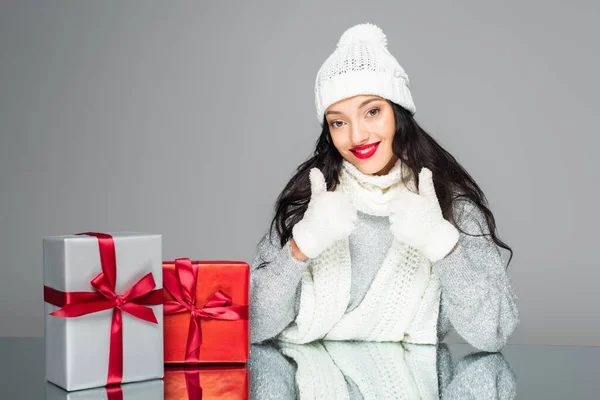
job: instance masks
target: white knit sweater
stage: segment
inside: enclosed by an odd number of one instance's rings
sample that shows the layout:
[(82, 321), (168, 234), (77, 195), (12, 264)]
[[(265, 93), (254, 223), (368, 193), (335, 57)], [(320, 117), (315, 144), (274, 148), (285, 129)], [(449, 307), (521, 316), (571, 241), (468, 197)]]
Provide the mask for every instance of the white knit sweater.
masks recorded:
[[(463, 356), (461, 350), (451, 351), (444, 343), (436, 346), (386, 342), (368, 342), (318, 341), (308, 344), (300, 345), (277, 341), (269, 341), (262, 344), (252, 344), (248, 364), (250, 375), (251, 399), (262, 400), (281, 400), (286, 399), (317, 400), (397, 400), (402, 399), (487, 400), (514, 399), (516, 395), (516, 376), (501, 353), (473, 353)], [(460, 353), (462, 358), (453, 360), (452, 354)]]
[[(437, 339), (441, 340), (452, 327), (466, 341), (482, 351), (497, 351), (503, 347), (519, 322), (515, 296), (506, 272), (505, 265), (498, 248), (489, 237), (485, 215), (470, 201), (456, 200), (452, 211), (455, 220), (462, 231), (456, 248), (445, 257), (427, 267), (419, 252), (396, 243), (389, 229), (390, 220), (385, 214), (385, 205), (390, 201), (399, 170), (392, 170), (387, 176), (367, 176), (368, 182), (358, 185), (351, 181), (345, 181), (347, 171), (343, 173), (340, 188), (350, 191), (369, 186), (369, 203), (376, 206), (369, 211), (361, 202), (365, 196), (351, 196), (360, 212), (357, 225), (347, 241), (338, 242), (327, 254), (341, 263), (320, 268), (323, 259), (302, 261), (293, 257), (289, 241), (282, 246), (277, 232), (273, 227), (267, 231), (257, 245), (256, 255), (251, 265), (250, 304), (250, 333), (252, 344), (283, 335), (292, 342), (307, 342), (313, 337), (341, 338), (351, 336), (373, 340), (387, 336), (420, 343), (435, 343), (432, 332), (436, 326), (435, 316), (439, 316), (437, 322)], [(392, 300), (388, 295), (382, 304), (381, 288), (399, 292), (401, 287), (408, 289)], [(395, 307), (396, 301), (412, 303), (412, 310)], [(393, 269), (391, 260), (404, 260)], [(328, 288), (319, 276), (334, 284)], [(441, 287), (441, 296), (437, 302), (440, 288), (436, 287), (436, 277)], [(386, 325), (386, 321), (397, 321), (397, 326)], [(318, 310), (322, 305), (328, 305), (330, 309)], [(331, 278), (338, 272), (344, 272), (336, 279)], [(350, 247), (350, 264), (346, 245)]]

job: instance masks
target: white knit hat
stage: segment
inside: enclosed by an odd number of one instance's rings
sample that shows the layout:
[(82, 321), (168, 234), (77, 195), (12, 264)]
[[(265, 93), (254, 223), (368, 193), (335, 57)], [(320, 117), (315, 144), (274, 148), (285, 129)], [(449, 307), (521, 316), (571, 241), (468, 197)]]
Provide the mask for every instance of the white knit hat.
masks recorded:
[(363, 23), (354, 26), (345, 31), (339, 39), (336, 49), (325, 61), (317, 73), (315, 85), (315, 102), (319, 123), (323, 122), (324, 112), (330, 105), (346, 98), (362, 94), (370, 94), (382, 97), (398, 104), (414, 115), (416, 110), (409, 88), (409, 80), (407, 75), (396, 59), (387, 49), (387, 37), (378, 26), (370, 23)]

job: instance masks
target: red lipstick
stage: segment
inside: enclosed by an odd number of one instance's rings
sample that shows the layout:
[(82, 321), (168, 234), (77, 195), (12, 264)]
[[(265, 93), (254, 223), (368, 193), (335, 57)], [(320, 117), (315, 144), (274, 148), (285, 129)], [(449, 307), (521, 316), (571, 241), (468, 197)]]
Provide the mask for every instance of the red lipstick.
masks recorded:
[[(350, 149), (350, 150), (356, 157), (362, 160), (367, 159), (373, 156), (377, 150), (378, 146), (379, 146), (380, 142), (375, 142), (377, 143), (366, 144), (368, 145), (358, 146)], [(364, 152), (367, 148), (368, 150), (369, 151)]]

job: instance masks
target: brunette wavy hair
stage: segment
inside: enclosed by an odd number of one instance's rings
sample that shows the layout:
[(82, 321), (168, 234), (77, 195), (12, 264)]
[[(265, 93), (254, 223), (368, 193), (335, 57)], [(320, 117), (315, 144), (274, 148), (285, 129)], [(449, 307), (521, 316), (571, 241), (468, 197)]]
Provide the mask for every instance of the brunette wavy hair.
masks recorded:
[[(406, 167), (410, 168), (418, 186), (418, 174), (422, 167), (427, 167), (432, 171), (434, 187), (439, 201), (443, 216), (463, 233), (472, 236), (489, 236), (499, 246), (511, 252), (507, 267), (512, 259), (513, 250), (497, 236), (495, 220), (484, 193), (471, 176), (450, 153), (443, 148), (422, 128), (408, 111), (398, 104), (387, 100), (392, 105), (395, 121), (395, 132), (391, 149)], [(299, 166), (278, 197), (275, 206), (275, 214), (271, 223), (271, 231), (274, 225), (279, 235), (281, 247), (291, 239), (293, 226), (303, 218), (311, 196), (309, 173), (313, 167), (320, 168), (325, 178), (328, 190), (334, 190), (339, 182), (339, 174), (343, 158), (333, 144), (328, 123), (324, 116), (322, 127), (322, 131), (317, 141), (313, 155)], [(487, 221), (489, 233), (473, 234), (464, 231), (456, 224), (452, 210), (455, 202), (461, 198), (466, 198), (475, 204), (484, 215)]]

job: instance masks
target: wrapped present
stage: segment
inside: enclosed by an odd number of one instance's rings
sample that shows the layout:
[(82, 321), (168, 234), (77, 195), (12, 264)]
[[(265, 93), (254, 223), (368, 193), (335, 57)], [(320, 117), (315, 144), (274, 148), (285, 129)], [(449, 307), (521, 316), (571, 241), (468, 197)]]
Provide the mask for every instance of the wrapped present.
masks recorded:
[(193, 400), (247, 400), (249, 396), (249, 381), (247, 368), (241, 365), (239, 366), (231, 365), (225, 366), (221, 365), (213, 366), (197, 366), (187, 365), (185, 366), (169, 366), (165, 367), (165, 375), (164, 379), (165, 391), (165, 400), (178, 400), (182, 399)]
[(249, 349), (248, 301), (249, 289), (249, 266), (246, 262), (230, 261), (191, 261), (185, 257), (174, 261), (163, 262), (164, 306), (164, 356), (165, 364), (239, 363), (247, 362)]
[(43, 241), (45, 322), (46, 379), (68, 391), (123, 383), (162, 378), (164, 371), (163, 352), (162, 235), (126, 233), (109, 234), (89, 232), (75, 235), (47, 237)]
[(143, 382), (129, 383), (121, 385), (113, 385), (105, 387), (88, 389), (69, 392), (47, 381), (45, 389), (45, 400), (164, 400), (164, 383), (162, 379), (158, 379)]

